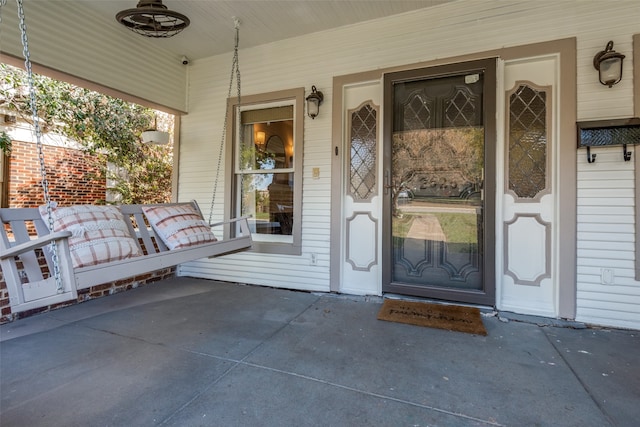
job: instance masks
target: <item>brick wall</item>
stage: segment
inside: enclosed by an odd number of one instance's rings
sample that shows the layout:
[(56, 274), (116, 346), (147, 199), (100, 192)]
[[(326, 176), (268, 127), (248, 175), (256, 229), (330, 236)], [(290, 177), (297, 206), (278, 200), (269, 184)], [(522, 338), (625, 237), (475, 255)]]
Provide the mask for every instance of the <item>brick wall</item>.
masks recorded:
[(87, 289), (79, 290), (77, 300), (73, 300), (53, 305), (46, 306), (36, 309), (26, 311), (19, 313), (12, 313), (9, 301), (9, 297), (3, 277), (0, 272), (0, 324), (6, 323), (36, 314), (45, 312), (72, 305), (93, 299), (118, 293), (172, 277), (175, 275), (175, 268), (167, 268), (165, 269), (151, 272), (131, 278), (109, 283), (94, 286)]
[[(56, 201), (61, 205), (86, 204), (94, 204), (104, 201), (106, 192), (106, 184), (104, 180), (96, 180), (97, 169), (91, 156), (79, 150), (45, 145), (43, 149), (51, 200)], [(43, 191), (41, 185), (40, 165), (36, 145), (32, 143), (17, 141), (13, 141), (9, 167), (10, 172), (9, 187), (9, 207), (36, 207), (44, 203)]]
[[(51, 198), (62, 206), (77, 204), (95, 204), (105, 200), (106, 182), (95, 180), (96, 170), (93, 158), (81, 151), (72, 149), (45, 145), (43, 149)], [(39, 162), (36, 145), (32, 143), (13, 141), (9, 169), (9, 207), (36, 207), (44, 203)], [(174, 276), (175, 268), (167, 268), (120, 281), (103, 284), (79, 291), (77, 301), (72, 301), (18, 313), (11, 313), (8, 291), (2, 275), (0, 272), (0, 324), (92, 299), (117, 293)]]

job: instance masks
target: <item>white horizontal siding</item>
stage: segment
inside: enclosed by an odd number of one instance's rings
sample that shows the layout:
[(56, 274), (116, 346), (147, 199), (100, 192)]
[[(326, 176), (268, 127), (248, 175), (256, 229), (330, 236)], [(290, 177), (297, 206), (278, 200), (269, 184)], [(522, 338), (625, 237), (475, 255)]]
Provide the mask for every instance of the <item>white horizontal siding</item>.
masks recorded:
[[(637, 1), (613, 1), (604, 8), (601, 1), (484, 1), (463, 0), (435, 7), (239, 51), (244, 94), (253, 94), (316, 85), (326, 98), (315, 121), (305, 117), (303, 188), (303, 249), (300, 257), (247, 253), (190, 264), (181, 270), (186, 274), (244, 282), (306, 289), (329, 290), (329, 258), (330, 240), (330, 194), (340, 189), (330, 187), (332, 77), (348, 74), (569, 37), (577, 38), (577, 75), (574, 83), (578, 89), (578, 116), (580, 120), (631, 116), (633, 112), (631, 45), (632, 34), (639, 32), (640, 12)], [(622, 162), (622, 148), (594, 149), (598, 156), (595, 164), (587, 164), (584, 150), (577, 150), (578, 174), (578, 320), (615, 326), (640, 326), (640, 306), (634, 301), (638, 285), (634, 280), (634, 162)], [(206, 199), (210, 193), (224, 107), (231, 56), (223, 55), (195, 62), (190, 68), (189, 115), (183, 119), (180, 176), (180, 199)], [(623, 81), (610, 89), (599, 84), (592, 62), (594, 54), (603, 48), (610, 39), (614, 41), (616, 50), (627, 55)], [(615, 269), (615, 285), (600, 285), (600, 268)], [(318, 255), (318, 266), (308, 265), (311, 253)], [(310, 174), (313, 167), (320, 168), (320, 179), (313, 179)], [(216, 208), (216, 214), (222, 216), (222, 208)], [(574, 146), (576, 141), (560, 141)]]
[[(315, 291), (329, 291), (329, 262), (330, 180), (331, 157), (321, 136), (330, 132), (330, 121), (329, 106), (331, 101), (330, 78), (325, 78), (325, 82), (314, 81), (325, 97), (320, 116), (314, 120), (304, 118), (304, 152), (294, 154), (303, 157), (302, 187), (304, 194), (301, 217), (303, 226), (301, 256), (295, 256), (252, 253), (233, 254), (220, 259), (204, 260), (186, 264), (180, 270), (180, 274), (261, 285)], [(231, 56), (223, 55), (196, 62), (191, 68), (189, 82), (189, 114), (183, 118), (181, 138), (182, 142), (179, 197), (184, 200), (194, 198), (209, 209), (224, 119)], [(251, 49), (257, 51), (258, 55), (251, 55), (243, 50), (240, 55), (242, 94), (254, 94), (310, 86), (303, 74), (289, 79), (283, 85), (282, 70), (294, 73), (299, 65), (294, 57), (289, 58), (290, 63), (274, 61), (270, 54), (260, 53), (262, 49)], [(214, 217), (218, 219), (223, 217), (225, 169), (224, 164), (219, 178)], [(320, 179), (312, 179), (312, 168), (320, 168)], [(312, 253), (316, 256), (316, 265), (310, 265)], [(274, 80), (274, 74), (280, 77)], [(269, 73), (269, 66), (274, 69)]]
[[(597, 155), (595, 163), (589, 164), (586, 159), (585, 149), (578, 150), (578, 171), (577, 298), (577, 320), (608, 326), (640, 328), (640, 284), (635, 279), (635, 174), (633, 161), (627, 162), (623, 161), (621, 147), (591, 149)], [(602, 269), (611, 269), (614, 273), (614, 284), (602, 284)]]
[(325, 271), (328, 267), (328, 256), (318, 255), (318, 266), (310, 267), (308, 258), (287, 256), (279, 256), (279, 264), (274, 264), (273, 257), (260, 254), (246, 253), (247, 254), (226, 255), (223, 263), (217, 263), (213, 260), (200, 260), (181, 266), (179, 274), (195, 277), (210, 278), (227, 281), (270, 286), (274, 287), (296, 289), (311, 291), (327, 291), (326, 284), (326, 275)]

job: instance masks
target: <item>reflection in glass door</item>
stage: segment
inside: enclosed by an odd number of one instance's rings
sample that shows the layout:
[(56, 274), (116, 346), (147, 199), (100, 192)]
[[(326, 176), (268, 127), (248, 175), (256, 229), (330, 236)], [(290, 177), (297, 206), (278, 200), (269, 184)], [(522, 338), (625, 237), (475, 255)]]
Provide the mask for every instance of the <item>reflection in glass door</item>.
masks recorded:
[[(493, 136), (494, 124), (488, 125), (485, 118), (496, 116), (487, 112), (487, 99), (495, 100), (495, 61), (480, 61), (457, 67), (448, 67), (451, 71), (432, 76), (429, 69), (390, 75), (385, 82), (385, 92), (392, 116), (387, 121), (386, 208), (386, 272), (383, 291), (469, 302), (493, 303), (493, 283), (487, 283), (487, 276), (493, 276), (493, 243), (487, 241), (487, 230), (493, 230), (493, 198), (488, 196), (488, 181), (493, 190), (495, 168), (487, 169), (488, 146), (493, 146), (493, 140), (487, 140), (487, 135)], [(493, 111), (496, 102), (491, 102)]]

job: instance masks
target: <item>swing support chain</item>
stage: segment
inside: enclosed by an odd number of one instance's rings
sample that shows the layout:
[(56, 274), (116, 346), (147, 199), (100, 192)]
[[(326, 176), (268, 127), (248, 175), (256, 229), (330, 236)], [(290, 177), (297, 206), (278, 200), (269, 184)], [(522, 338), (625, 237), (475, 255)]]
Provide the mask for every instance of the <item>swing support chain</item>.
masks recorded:
[[(52, 212), (52, 202), (50, 197), (49, 186), (46, 171), (42, 140), (42, 134), (36, 102), (36, 98), (35, 85), (30, 57), (30, 53), (28, 45), (27, 30), (25, 19), (23, 4), (23, 0), (16, 0), (18, 8), (19, 22), (23, 51), (25, 67), (27, 74), (29, 92), (32, 116), (37, 148), (41, 177), (41, 181), (47, 212), (49, 229), (53, 232), (54, 222)], [(55, 280), (57, 292), (61, 294), (64, 290), (59, 266), (58, 251), (54, 241), (50, 245), (51, 257), (54, 271), (53, 272)]]
[[(209, 213), (208, 223), (211, 224), (214, 210), (216, 196), (223, 156), (228, 122), (228, 117), (234, 78), (234, 74), (236, 78), (237, 96), (237, 101), (238, 107), (236, 110), (236, 125), (239, 132), (243, 131), (240, 120), (241, 84), (241, 78), (239, 66), (238, 52), (239, 46), (239, 33), (240, 21), (234, 16), (235, 39), (234, 52), (227, 96), (227, 102), (223, 124), (216, 169)], [(242, 140), (241, 132), (240, 134), (240, 140)]]

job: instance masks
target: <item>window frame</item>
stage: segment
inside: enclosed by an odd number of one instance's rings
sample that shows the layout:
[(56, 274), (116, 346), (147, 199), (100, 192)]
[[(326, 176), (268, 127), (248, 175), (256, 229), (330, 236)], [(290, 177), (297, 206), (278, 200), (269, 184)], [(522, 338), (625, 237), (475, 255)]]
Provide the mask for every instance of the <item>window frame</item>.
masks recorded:
[(229, 219), (238, 216), (238, 197), (236, 181), (237, 150), (238, 146), (237, 133), (238, 107), (241, 111), (274, 107), (289, 103), (293, 105), (294, 149), (293, 172), (293, 202), (294, 208), (292, 234), (293, 242), (284, 242), (264, 241), (259, 239), (259, 235), (252, 233), (253, 241), (252, 252), (291, 255), (302, 255), (302, 193), (303, 167), (304, 87), (297, 88), (273, 92), (242, 96), (239, 104), (237, 98), (231, 98), (228, 103), (228, 112), (230, 120), (228, 120), (225, 140), (226, 150), (225, 163), (226, 167), (225, 180), (225, 218)]
[(0, 152), (0, 208), (9, 208), (9, 200), (10, 162), (10, 154), (6, 153)]
[[(635, 227), (634, 268), (635, 273), (634, 278), (636, 281), (640, 281), (640, 159), (638, 158), (639, 152), (634, 147), (634, 181), (635, 187), (634, 191), (635, 201), (635, 213), (634, 217)], [(634, 65), (632, 78), (633, 84), (633, 99), (634, 117), (640, 117), (640, 32), (633, 35), (632, 39), (633, 55), (632, 61)]]

